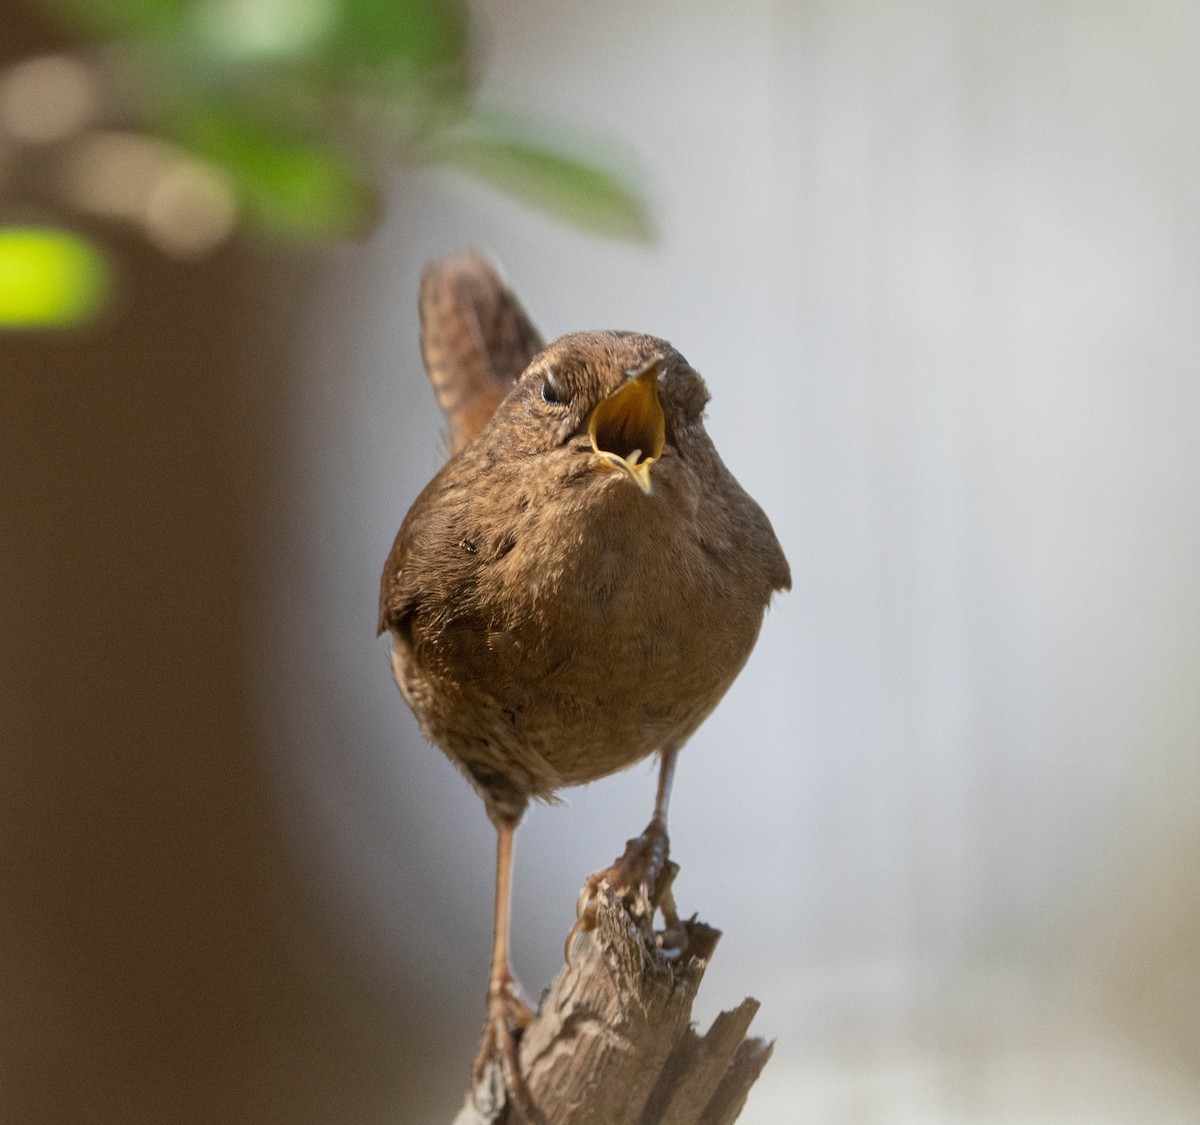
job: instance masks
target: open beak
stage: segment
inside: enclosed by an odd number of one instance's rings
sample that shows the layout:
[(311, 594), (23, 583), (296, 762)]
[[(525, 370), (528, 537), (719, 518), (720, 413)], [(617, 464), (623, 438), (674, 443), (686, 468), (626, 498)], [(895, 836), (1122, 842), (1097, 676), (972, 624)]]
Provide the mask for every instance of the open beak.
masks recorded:
[(594, 451), (605, 465), (628, 473), (646, 495), (651, 494), (650, 468), (661, 454), (665, 441), (665, 421), (657, 386), (662, 360), (662, 356), (655, 356), (594, 408), (589, 421), (589, 434)]

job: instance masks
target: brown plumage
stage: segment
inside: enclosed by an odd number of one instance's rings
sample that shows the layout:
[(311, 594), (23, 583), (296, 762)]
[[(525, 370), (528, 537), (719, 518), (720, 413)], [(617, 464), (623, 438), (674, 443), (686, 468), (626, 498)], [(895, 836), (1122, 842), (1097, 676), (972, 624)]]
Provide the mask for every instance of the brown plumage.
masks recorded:
[(446, 406), (455, 454), (413, 503), (383, 568), (379, 629), (390, 633), (395, 677), (427, 736), (463, 770), (482, 797), (499, 834), (496, 934), (489, 1004), (489, 1043), (502, 1052), (511, 1086), (516, 1082), (512, 1026), (525, 1018), (508, 969), (507, 881), (513, 831), (529, 800), (610, 774), (657, 752), (664, 762), (654, 819), (617, 864), (588, 883), (607, 878), (622, 888), (656, 877), (667, 856), (666, 809), (675, 754), (724, 694), (750, 654), (772, 592), (791, 586), (788, 565), (766, 517), (724, 466), (703, 426), (708, 389), (680, 353), (660, 338), (629, 332), (576, 332), (537, 351), (535, 332), (514, 298), (483, 260), (471, 254), (428, 269), (422, 287), (422, 341), (439, 400)]

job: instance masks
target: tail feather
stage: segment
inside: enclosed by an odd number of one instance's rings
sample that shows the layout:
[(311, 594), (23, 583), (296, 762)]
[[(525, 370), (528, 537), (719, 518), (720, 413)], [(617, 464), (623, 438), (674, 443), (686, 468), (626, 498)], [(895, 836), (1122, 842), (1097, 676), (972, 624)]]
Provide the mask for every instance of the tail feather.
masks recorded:
[(428, 265), (422, 277), (419, 301), (423, 358), (436, 398), (448, 422), (451, 453), (457, 453), (488, 421), (499, 403), (544, 343), (518, 301), (491, 263), (477, 253), (469, 251)]

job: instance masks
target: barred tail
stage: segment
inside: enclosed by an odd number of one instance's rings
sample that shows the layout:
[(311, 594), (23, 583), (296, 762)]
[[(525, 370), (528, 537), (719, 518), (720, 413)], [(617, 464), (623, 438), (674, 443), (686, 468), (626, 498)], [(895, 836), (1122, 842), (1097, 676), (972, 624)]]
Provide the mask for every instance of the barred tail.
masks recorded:
[(451, 453), (457, 453), (487, 422), (512, 385), (543, 345), (540, 335), (496, 269), (482, 255), (470, 251), (427, 265), (422, 277), (419, 302), (423, 359), (436, 396), (448, 423)]

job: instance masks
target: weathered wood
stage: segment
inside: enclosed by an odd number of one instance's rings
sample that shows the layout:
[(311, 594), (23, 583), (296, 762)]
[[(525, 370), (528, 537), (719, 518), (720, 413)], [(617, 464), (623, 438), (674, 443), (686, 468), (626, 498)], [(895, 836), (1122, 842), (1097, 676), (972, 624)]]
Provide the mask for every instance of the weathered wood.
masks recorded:
[(691, 1027), (692, 1004), (721, 933), (696, 920), (682, 923), (688, 940), (682, 954), (665, 954), (651, 924), (652, 911), (644, 900), (631, 906), (617, 899), (605, 884), (601, 890), (597, 929), (581, 937), (571, 958), (543, 998), (536, 1021), (523, 1033), (519, 1049), (520, 1065), (530, 1104), (528, 1115), (507, 1097), (499, 1064), (491, 1064), (455, 1120), (454, 1125), (733, 1125), (773, 1046), (745, 1036), (759, 1003), (749, 998), (732, 1011), (720, 1014), (703, 1037)]

